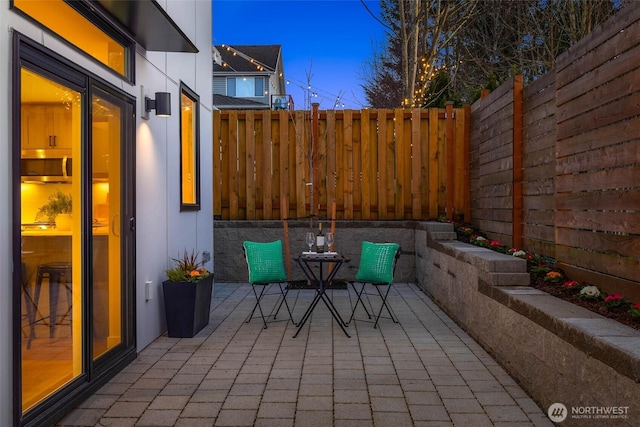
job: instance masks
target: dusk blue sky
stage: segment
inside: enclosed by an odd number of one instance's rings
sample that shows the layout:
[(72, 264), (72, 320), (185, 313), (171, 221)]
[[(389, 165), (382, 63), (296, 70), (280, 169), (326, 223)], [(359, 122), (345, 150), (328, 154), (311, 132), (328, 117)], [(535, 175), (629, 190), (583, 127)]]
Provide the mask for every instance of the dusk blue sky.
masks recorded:
[[(318, 94), (311, 102), (320, 102), (320, 109), (361, 109), (367, 104), (361, 87), (363, 70), (366, 61), (372, 57), (372, 51), (384, 41), (384, 27), (370, 15), (359, 0), (213, 0), (213, 45), (281, 44), (283, 52), (285, 79), (290, 81), (286, 93), (294, 97), (295, 109), (304, 109), (307, 97), (307, 72), (311, 72), (311, 91)], [(378, 17), (380, 12), (378, 0), (365, 0), (367, 5)], [(335, 107), (335, 99), (342, 94), (339, 105)]]

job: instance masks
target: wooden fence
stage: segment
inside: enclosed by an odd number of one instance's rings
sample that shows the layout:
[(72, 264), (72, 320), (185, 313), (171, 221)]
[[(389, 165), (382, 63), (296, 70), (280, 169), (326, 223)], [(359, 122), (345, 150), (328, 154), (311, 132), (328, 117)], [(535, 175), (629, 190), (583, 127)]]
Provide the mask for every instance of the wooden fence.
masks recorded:
[(640, 301), (640, 120), (640, 62), (640, 4), (631, 2), (615, 16), (560, 56), (555, 70), (524, 88), (520, 77), (515, 77), (471, 107), (471, 221), (482, 230), (504, 243), (555, 258), (558, 264), (572, 279), (593, 284), (609, 293), (619, 293), (629, 300)]
[[(337, 219), (371, 220), (425, 220), (444, 215), (469, 219), (468, 188), (468, 149), (469, 133), (468, 108), (455, 109), (450, 105), (443, 109), (320, 111), (315, 104), (312, 111), (272, 111), (234, 110), (214, 111), (213, 176), (214, 216), (224, 220), (268, 220), (286, 218), (303, 218), (313, 215), (329, 217), (328, 207), (335, 201)], [(288, 196), (288, 211), (283, 215), (281, 205), (282, 195)]]

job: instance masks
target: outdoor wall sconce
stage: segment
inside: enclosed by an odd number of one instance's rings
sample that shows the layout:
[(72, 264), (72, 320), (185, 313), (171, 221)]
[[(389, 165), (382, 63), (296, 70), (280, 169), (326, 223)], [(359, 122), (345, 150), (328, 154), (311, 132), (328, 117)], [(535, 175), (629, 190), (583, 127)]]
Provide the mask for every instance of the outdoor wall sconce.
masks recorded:
[(155, 92), (155, 99), (151, 99), (146, 96), (144, 97), (145, 103), (145, 113), (142, 117), (148, 119), (150, 110), (155, 110), (156, 116), (163, 117), (167, 117), (171, 116), (171, 97), (169, 92)]

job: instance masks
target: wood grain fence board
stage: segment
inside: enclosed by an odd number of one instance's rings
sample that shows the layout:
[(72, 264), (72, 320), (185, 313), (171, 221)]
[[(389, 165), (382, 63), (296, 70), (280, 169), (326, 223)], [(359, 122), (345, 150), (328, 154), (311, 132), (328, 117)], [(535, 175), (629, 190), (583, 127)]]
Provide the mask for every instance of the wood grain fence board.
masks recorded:
[(555, 258), (555, 241), (538, 240), (534, 238), (529, 237), (525, 235), (523, 238), (523, 249), (529, 252), (539, 254), (543, 254), (548, 257)]
[(263, 130), (265, 121), (263, 116), (264, 112), (256, 111), (254, 115), (254, 130), (255, 156), (254, 160), (255, 166), (255, 218), (259, 220), (265, 219), (264, 204), (265, 206), (265, 182), (263, 178), (265, 173), (264, 170), (264, 162), (263, 147), (264, 143)]
[(558, 261), (571, 265), (598, 272), (603, 274), (630, 280), (638, 280), (637, 272), (640, 271), (640, 261), (636, 258), (614, 256), (588, 251), (578, 248), (561, 245), (556, 245), (556, 256)]
[(539, 145), (541, 140), (545, 145), (550, 144), (554, 145), (556, 141), (556, 124), (555, 115), (552, 115), (544, 119), (543, 119), (526, 126), (524, 130), (525, 145), (532, 144)]
[(378, 115), (377, 119), (378, 123), (377, 151), (378, 157), (378, 162), (377, 166), (378, 174), (377, 180), (378, 184), (378, 219), (384, 220), (387, 219), (387, 148), (387, 118), (386, 120), (387, 110), (378, 110)]
[(560, 210), (556, 212), (556, 226), (561, 227), (586, 230), (595, 230), (603, 232), (614, 232), (621, 233), (640, 234), (640, 221), (638, 221), (638, 214), (631, 212), (615, 212), (611, 211), (607, 212), (587, 211), (562, 211)]
[(273, 211), (273, 198), (272, 175), (272, 126), (271, 111), (262, 111), (261, 136), (261, 149), (262, 157), (260, 162), (261, 166), (261, 172), (260, 176), (262, 180), (262, 195), (263, 217), (264, 219), (269, 220), (274, 218)]
[(512, 216), (511, 209), (512, 211), (512, 197), (509, 193), (509, 195), (500, 196), (496, 196), (489, 198), (479, 198), (477, 201), (477, 209), (484, 209), (490, 212), (492, 208), (494, 210), (492, 216), (497, 218), (498, 216), (503, 214), (500, 210), (509, 211), (508, 217), (511, 218)]
[(229, 164), (229, 170), (232, 174), (229, 181), (229, 211), (230, 217), (236, 218), (239, 217), (239, 181), (240, 175), (238, 167), (239, 158), (238, 147), (238, 114), (232, 111), (229, 114), (229, 156), (228, 160)]
[(306, 207), (308, 202), (308, 198), (310, 189), (306, 184), (309, 180), (309, 172), (310, 168), (309, 157), (310, 150), (309, 143), (309, 139), (306, 125), (308, 122), (304, 111), (295, 111), (294, 116), (296, 141), (295, 146), (296, 152), (295, 156), (296, 182), (295, 190), (296, 198), (296, 218), (303, 218), (309, 214)]
[(438, 196), (437, 200), (438, 212), (438, 216), (446, 216), (446, 184), (447, 174), (446, 151), (446, 126), (444, 118), (440, 118), (440, 114), (436, 122), (438, 130), (437, 142), (437, 146), (439, 162), (437, 163), (438, 169)]
[(438, 111), (431, 108), (429, 118), (428, 151), (428, 157), (429, 171), (428, 182), (429, 192), (428, 196), (429, 214), (429, 218), (437, 218), (439, 214), (439, 197), (440, 179), (439, 181), (440, 168), (436, 166), (441, 160), (438, 159), (444, 158), (444, 153), (440, 153), (439, 140), (439, 128)]
[(221, 119), (221, 115), (219, 110), (215, 110), (212, 115), (212, 119), (213, 139), (212, 144), (213, 160), (212, 165), (213, 169), (212, 174), (212, 190), (213, 212), (214, 217), (221, 218), (222, 216), (222, 191), (221, 187), (222, 179), (222, 165), (221, 156), (222, 152), (221, 141), (221, 134), (222, 130)]
[(579, 248), (589, 251), (604, 253), (610, 255), (638, 258), (638, 254), (640, 254), (640, 236), (636, 235), (593, 232), (594, 231), (579, 230), (563, 228), (558, 228), (555, 237), (556, 242), (561, 245)]
[(525, 155), (525, 160), (524, 164), (525, 170), (525, 181), (546, 180), (555, 176), (556, 170), (554, 151), (549, 147), (532, 152), (527, 152)]
[(290, 112), (286, 112), (286, 119), (288, 130), (288, 192), (286, 196), (288, 210), (287, 217), (290, 218), (296, 215), (298, 203), (297, 200), (297, 176), (298, 176), (296, 168), (297, 163), (296, 161), (298, 140), (295, 123)]
[(454, 159), (455, 157), (453, 139), (454, 141), (453, 110), (453, 102), (448, 102), (446, 106), (445, 127), (445, 147), (444, 151), (446, 160), (445, 161), (446, 174), (445, 175), (445, 197), (446, 203), (445, 207), (446, 215), (449, 220), (453, 220), (454, 190)]
[[(569, 103), (576, 105), (576, 112), (565, 111), (566, 116), (561, 117), (564, 121), (572, 116), (581, 114), (589, 109), (588, 101), (592, 101), (596, 106), (608, 103), (620, 96), (637, 90), (633, 77), (638, 67), (635, 49), (620, 54), (601, 66), (591, 70), (584, 70), (572, 80), (566, 82), (566, 85), (558, 87), (558, 93), (556, 99), (557, 105), (563, 106)], [(625, 84), (632, 85), (627, 88)]]
[(254, 127), (255, 122), (254, 117), (254, 111), (250, 110), (246, 114), (244, 122), (244, 137), (246, 142), (245, 147), (245, 185), (244, 198), (246, 202), (246, 218), (250, 220), (256, 220), (256, 198), (252, 196), (256, 193), (257, 187), (254, 173), (256, 162), (256, 149)]
[(558, 193), (574, 191), (613, 190), (623, 188), (635, 187), (640, 180), (640, 163), (634, 165), (612, 169), (599, 170), (577, 174), (570, 174), (558, 175), (556, 178), (556, 189)]
[(400, 170), (403, 193), (403, 217), (406, 219), (416, 219), (413, 215), (413, 196), (412, 181), (414, 176), (414, 172), (412, 160), (412, 143), (413, 139), (412, 130), (412, 116), (405, 114), (403, 118), (403, 166)]
[[(335, 116), (335, 123), (334, 136), (335, 146), (327, 145), (327, 158), (329, 158), (329, 153), (332, 149), (337, 162), (336, 167), (326, 172), (328, 188), (333, 180), (335, 181), (336, 195), (335, 199), (336, 203), (340, 205), (342, 214), (347, 208), (348, 201), (349, 173), (348, 165), (350, 161), (348, 155), (346, 146), (344, 113), (340, 113), (334, 112)], [(327, 207), (331, 201), (327, 194)], [(326, 117), (330, 117), (329, 113)]]
[[(550, 221), (553, 221), (555, 210), (555, 194), (528, 195), (524, 197), (523, 204), (528, 216), (532, 216), (538, 211), (542, 211), (541, 215), (542, 215)], [(537, 220), (546, 222), (544, 219), (540, 218)]]
[[(619, 70), (609, 64), (593, 71), (592, 75), (582, 76), (570, 86), (566, 86), (558, 90), (558, 105), (563, 106), (569, 104), (572, 108), (561, 108), (557, 118), (561, 122), (586, 113), (595, 106), (605, 105), (640, 89), (637, 73), (627, 72), (638, 68), (637, 53), (633, 51), (625, 54), (628, 69), (623, 75), (618, 75)], [(616, 75), (612, 75), (606, 70), (616, 70)], [(561, 94), (567, 99), (564, 103), (560, 101)], [(621, 61), (619, 57), (613, 61)]]
[(369, 110), (363, 110), (361, 113), (361, 144), (360, 148), (361, 152), (360, 156), (361, 160), (361, 193), (362, 219), (365, 220), (371, 219), (371, 207), (372, 201), (373, 183), (375, 183), (371, 157), (371, 147), (373, 147), (373, 142), (372, 135), (375, 135), (375, 127), (371, 133), (372, 125), (369, 114)]
[[(228, 120), (224, 120), (221, 124), (220, 140), (221, 150), (221, 169), (222, 167), (221, 175), (224, 177), (231, 177), (230, 172), (230, 165), (231, 149), (229, 145), (229, 136), (230, 132)], [(220, 183), (221, 195), (221, 217), (224, 219), (230, 219), (230, 191), (231, 179), (226, 179)], [(235, 164), (232, 172), (235, 174)]]
[(555, 147), (556, 143), (555, 132), (555, 124), (551, 133), (536, 135), (527, 134), (526, 128), (525, 131), (524, 140), (525, 165), (531, 165), (540, 160), (536, 160), (533, 156), (538, 155), (542, 152), (546, 156), (551, 156), (541, 162), (555, 161), (556, 157)]
[(523, 228), (524, 234), (522, 235), (532, 239), (540, 241), (554, 242), (556, 229), (553, 225), (535, 224), (524, 223)]
[(280, 128), (281, 124), (279, 118), (279, 112), (272, 112), (271, 123), (272, 147), (272, 180), (271, 178), (272, 186), (272, 191), (274, 195), (273, 210), (275, 218), (282, 218), (281, 205), (282, 187), (280, 182), (281, 180), (281, 136)]
[(353, 219), (358, 220), (362, 220), (362, 187), (361, 183), (362, 179), (362, 163), (361, 159), (362, 133), (363, 123), (361, 118), (354, 113), (353, 116), (352, 143), (353, 169), (351, 174), (353, 197)]
[(344, 208), (343, 210), (345, 217), (352, 218), (354, 217), (354, 198), (353, 194), (354, 188), (354, 177), (353, 179), (354, 165), (353, 136), (353, 116), (351, 110), (346, 110), (342, 113), (344, 117), (342, 130), (343, 138), (343, 157), (344, 159), (342, 168), (339, 172), (343, 175), (344, 191)]
[[(511, 159), (513, 152), (513, 135), (508, 135), (506, 134), (499, 138), (495, 138), (494, 141), (500, 141), (500, 144), (495, 143), (495, 148), (489, 151), (484, 152), (479, 154), (480, 165), (485, 166), (493, 163), (500, 162), (505, 159)], [(509, 161), (509, 165), (513, 162)]]
[(326, 120), (320, 122), (321, 130), (321, 134), (320, 144), (318, 148), (318, 162), (320, 166), (320, 176), (315, 179), (319, 182), (318, 193), (319, 198), (316, 202), (319, 206), (318, 211), (318, 215), (325, 218), (329, 216), (329, 189), (330, 181), (333, 187), (332, 191), (337, 204), (344, 207), (344, 187), (342, 181), (334, 184), (340, 186), (339, 191), (333, 186), (335, 181), (335, 174), (329, 175), (331, 173), (335, 172), (335, 169), (329, 170), (329, 158), (331, 158), (335, 165), (337, 146), (337, 139), (336, 130), (339, 126), (336, 122), (336, 114), (335, 110), (330, 110), (326, 112)]
[(572, 136), (562, 140), (562, 143), (557, 145), (556, 150), (559, 158), (585, 151), (593, 150), (610, 146), (614, 146), (623, 142), (634, 141), (634, 135), (640, 134), (640, 121), (636, 120), (626, 120), (607, 126), (603, 127), (591, 132)]
[(379, 133), (377, 112), (376, 110), (376, 117), (371, 117), (370, 123), (371, 127), (370, 136), (371, 134), (371, 142), (370, 146), (371, 154), (370, 158), (371, 178), (371, 197), (372, 219), (379, 219), (379, 212), (380, 198), (378, 177), (380, 173), (378, 168), (379, 162), (379, 140), (381, 136), (377, 134)]
[[(555, 230), (555, 210), (532, 210), (530, 211), (526, 211), (524, 221), (527, 226), (534, 226), (547, 227)], [(549, 240), (555, 243), (555, 238), (554, 236)]]
[(529, 113), (540, 107), (546, 108), (547, 105), (551, 105), (555, 107), (555, 101), (556, 95), (555, 88), (556, 80), (555, 69), (552, 69), (544, 75), (525, 86), (523, 94), (524, 98), (524, 103), (523, 108), (525, 112)]
[[(498, 222), (506, 222), (511, 220), (512, 216), (512, 212), (508, 209), (493, 209), (492, 207), (488, 207), (484, 208), (480, 207), (475, 210), (475, 218), (479, 220), (484, 220), (489, 222), (493, 221)], [(481, 230), (484, 231), (484, 229)]]
[(601, 65), (612, 57), (611, 52), (618, 54), (638, 45), (637, 31), (638, 21), (640, 17), (640, 10), (636, 7), (629, 7), (614, 16), (604, 23), (593, 30), (582, 40), (574, 45), (557, 57), (556, 64), (556, 84), (560, 87), (564, 86), (576, 76), (582, 75), (585, 71)]
[(557, 209), (566, 210), (590, 210), (595, 209), (607, 211), (615, 211), (634, 210), (640, 212), (640, 187), (630, 189), (602, 191), (585, 191), (570, 193), (561, 193), (556, 196), (556, 205)]
[[(558, 122), (558, 141), (562, 141), (566, 138), (582, 133), (587, 133), (595, 130), (601, 127), (631, 119), (639, 114), (640, 110), (636, 97), (630, 96), (618, 99), (609, 104), (594, 109), (588, 114), (571, 118), (563, 122)], [(566, 104), (563, 106), (558, 106), (557, 115), (562, 115), (565, 108), (570, 109), (572, 104)]]
[(421, 190), (424, 174), (424, 168), (422, 164), (422, 155), (421, 126), (422, 121), (420, 117), (420, 109), (413, 109), (411, 119), (411, 168), (412, 172), (411, 183), (411, 190), (412, 198), (411, 203), (412, 215), (412, 219), (423, 218), (422, 207), (422, 198), (423, 194)]
[[(279, 166), (279, 192), (280, 196), (290, 194), (289, 157), (289, 136), (288, 115), (288, 111), (277, 111), (278, 116), (280, 137), (279, 158), (280, 165)], [(281, 203), (277, 203), (282, 211)], [(283, 213), (280, 211), (280, 217), (282, 218)], [(278, 202), (282, 202), (279, 197)]]
[(505, 182), (513, 180), (512, 179), (513, 161), (513, 157), (502, 157), (490, 162), (481, 165), (481, 173), (485, 174), (480, 179), (491, 178), (493, 180), (485, 182), (500, 182), (495, 179), (500, 179)]
[[(248, 168), (247, 157), (247, 143), (243, 144), (237, 143), (238, 159), (238, 185), (237, 189), (238, 199), (238, 215), (247, 218), (247, 213), (246, 208), (248, 193), (246, 192), (247, 184), (247, 172)], [(238, 141), (246, 141), (246, 114), (238, 115), (238, 124), (237, 129), (238, 137)]]
[(615, 145), (603, 147), (596, 150), (591, 150), (573, 155), (568, 155), (559, 159), (556, 165), (556, 169), (559, 174), (570, 174), (606, 168), (618, 168), (632, 166), (640, 161), (640, 146), (636, 140)]
[(318, 215), (322, 217), (327, 217), (328, 210), (321, 210), (319, 206), (328, 206), (329, 200), (335, 200), (344, 210), (344, 178), (342, 174), (342, 169), (344, 166), (344, 161), (342, 149), (344, 142), (344, 136), (342, 132), (342, 116), (338, 117), (335, 111), (326, 111), (326, 120), (320, 120), (319, 126), (320, 132), (320, 147), (325, 147), (323, 152), (325, 153), (326, 161), (319, 164), (318, 172), (321, 174), (314, 179), (321, 183), (322, 188), (318, 192), (319, 200), (316, 200)]
[(430, 116), (428, 112), (425, 118), (421, 113), (421, 117), (419, 127), (420, 138), (413, 143), (419, 146), (420, 158), (420, 172), (419, 179), (421, 206), (421, 213), (420, 218), (427, 218), (436, 219), (437, 213), (436, 209), (436, 215), (430, 217), (430, 198), (429, 194), (430, 190), (429, 185), (429, 178), (431, 171), (436, 167), (431, 165), (429, 160), (430, 128)]
[[(549, 177), (549, 175), (544, 175), (545, 167), (540, 167), (541, 172), (538, 179), (527, 179), (524, 183), (523, 189), (525, 196), (551, 195), (555, 195), (555, 186), (553, 176)], [(528, 168), (527, 173), (537, 170), (539, 168)]]
[[(607, 293), (618, 293), (622, 295), (625, 300), (632, 301), (640, 301), (640, 289), (637, 280), (630, 280), (605, 274), (589, 269), (579, 267), (562, 262), (558, 262), (557, 266), (564, 271), (567, 276), (582, 283), (589, 284), (596, 284), (599, 289)], [(538, 252), (542, 254), (547, 252)]]
[(405, 188), (403, 184), (406, 171), (411, 163), (405, 163), (405, 156), (407, 152), (406, 147), (403, 113), (403, 109), (396, 109), (394, 112), (394, 119), (393, 123), (394, 129), (394, 140), (395, 146), (393, 150), (394, 154), (394, 174), (392, 194), (394, 197), (394, 217), (398, 219), (405, 219), (404, 215), (405, 205)]

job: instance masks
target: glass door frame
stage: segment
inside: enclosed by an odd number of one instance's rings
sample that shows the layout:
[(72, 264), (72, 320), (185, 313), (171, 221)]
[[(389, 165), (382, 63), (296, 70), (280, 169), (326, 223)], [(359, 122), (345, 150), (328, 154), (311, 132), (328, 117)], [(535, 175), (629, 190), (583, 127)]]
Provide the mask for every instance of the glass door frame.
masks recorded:
[[(72, 62), (14, 30), (13, 38), (12, 87), (12, 163), (13, 274), (12, 293), (13, 319), (12, 325), (13, 349), (13, 417), (15, 425), (26, 426), (50, 424), (109, 380), (136, 357), (135, 312), (135, 202), (135, 98)], [(21, 365), (22, 361), (21, 294), (21, 269), (15, 267), (21, 265), (21, 182), (20, 171), (21, 125), (21, 68), (27, 68), (80, 92), (82, 100), (82, 147), (81, 151), (82, 173), (78, 179), (82, 180), (82, 266), (82, 374), (26, 412), (22, 413), (22, 402)], [(93, 257), (91, 225), (92, 211), (86, 206), (91, 206), (91, 143), (91, 101), (94, 88), (109, 95), (111, 99), (118, 101), (123, 108), (121, 156), (121, 181), (122, 185), (120, 229), (122, 237), (121, 246), (122, 343), (93, 361), (92, 336), (92, 273), (91, 268)]]

